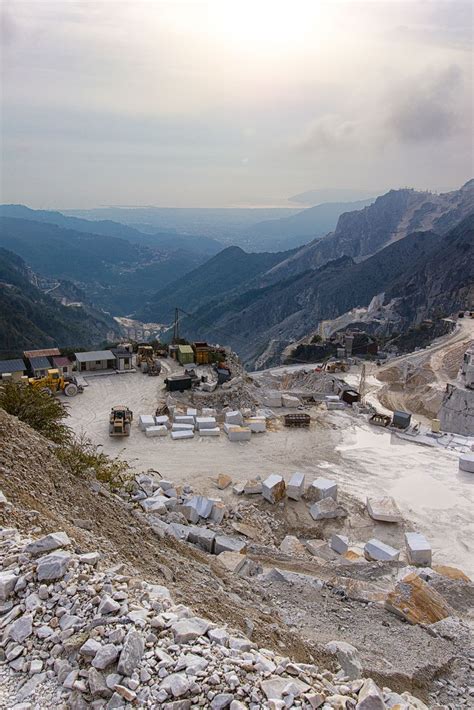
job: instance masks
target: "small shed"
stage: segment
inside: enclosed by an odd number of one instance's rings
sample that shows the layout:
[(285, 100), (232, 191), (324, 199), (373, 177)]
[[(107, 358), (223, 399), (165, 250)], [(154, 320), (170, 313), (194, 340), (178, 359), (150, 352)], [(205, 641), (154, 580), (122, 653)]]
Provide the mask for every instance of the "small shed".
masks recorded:
[(26, 365), (22, 359), (12, 359), (10, 360), (6, 360), (0, 361), (0, 378), (3, 380), (19, 381), (21, 377), (25, 375), (26, 371)]
[(116, 359), (115, 367), (119, 371), (126, 371), (132, 369), (132, 353), (121, 349), (112, 350)]
[(57, 357), (52, 357), (52, 362), (54, 368), (58, 369), (59, 373), (65, 376), (72, 376), (73, 370), (73, 363), (68, 357), (64, 356)]
[(178, 345), (177, 358), (178, 362), (182, 365), (194, 363), (194, 353), (193, 348), (189, 345)]
[(47, 375), (49, 369), (51, 369), (51, 363), (45, 355), (40, 357), (30, 357), (29, 360), (30, 369), (32, 373), (33, 377), (38, 378), (43, 377)]
[(110, 369), (115, 369), (117, 361), (115, 355), (109, 350), (102, 351), (92, 351), (75, 353), (75, 357), (77, 362), (77, 369), (82, 372), (87, 372), (102, 371)]
[(394, 412), (392, 420), (392, 426), (401, 429), (406, 429), (409, 427), (411, 420), (411, 414), (403, 411), (398, 410)]

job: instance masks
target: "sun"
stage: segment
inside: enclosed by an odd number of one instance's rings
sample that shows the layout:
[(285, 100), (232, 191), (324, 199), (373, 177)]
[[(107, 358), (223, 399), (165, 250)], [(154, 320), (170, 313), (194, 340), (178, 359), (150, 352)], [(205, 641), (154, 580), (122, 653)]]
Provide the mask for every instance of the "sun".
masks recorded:
[(311, 33), (316, 31), (321, 20), (321, 12), (324, 4), (319, 0), (242, 0), (238, 2), (223, 0), (213, 5), (210, 19), (214, 24), (213, 32), (220, 33), (225, 40), (245, 46), (254, 51), (259, 49), (263, 52), (274, 49), (280, 50), (297, 46)]

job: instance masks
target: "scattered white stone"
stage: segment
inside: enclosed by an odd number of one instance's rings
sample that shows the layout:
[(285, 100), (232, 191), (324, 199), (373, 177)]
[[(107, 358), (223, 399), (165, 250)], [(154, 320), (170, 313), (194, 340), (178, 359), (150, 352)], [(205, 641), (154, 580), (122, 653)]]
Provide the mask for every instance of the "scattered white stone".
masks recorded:
[(305, 477), (304, 473), (298, 472), (293, 473), (287, 486), (287, 495), (289, 499), (300, 501), (304, 493), (305, 483)]
[(319, 501), (330, 497), (337, 501), (337, 483), (332, 480), (320, 477), (314, 480), (313, 481), (308, 488), (306, 495), (309, 501)]
[(419, 565), (430, 567), (432, 562), (432, 550), (430, 544), (422, 534), (417, 532), (409, 532), (405, 534), (405, 541), (408, 560), (410, 564)]
[(25, 552), (32, 555), (37, 555), (52, 551), (59, 548), (69, 546), (71, 542), (67, 534), (63, 532), (58, 532), (49, 534), (30, 543), (25, 548)]
[(374, 538), (366, 543), (364, 547), (364, 555), (369, 559), (379, 561), (396, 561), (399, 559), (400, 551)]
[(37, 575), (39, 581), (51, 581), (59, 579), (65, 575), (72, 558), (70, 554), (62, 551), (57, 551), (40, 558), (37, 565)]
[(388, 495), (380, 498), (375, 498), (367, 497), (367, 510), (370, 516), (375, 520), (379, 521), (397, 523), (403, 520), (402, 515), (394, 499)]
[(349, 548), (349, 538), (346, 536), (338, 534), (332, 534), (330, 541), (330, 545), (331, 549), (341, 555), (345, 553)]
[(264, 499), (273, 504), (277, 503), (285, 497), (286, 485), (282, 476), (277, 474), (271, 474), (262, 482), (262, 495)]

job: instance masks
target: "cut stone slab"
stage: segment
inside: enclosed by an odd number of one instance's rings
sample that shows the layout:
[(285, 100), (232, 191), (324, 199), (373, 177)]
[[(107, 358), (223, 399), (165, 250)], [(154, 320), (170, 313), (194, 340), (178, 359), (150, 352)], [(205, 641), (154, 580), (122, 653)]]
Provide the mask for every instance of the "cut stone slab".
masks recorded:
[(189, 526), (183, 525), (179, 523), (170, 523), (168, 530), (169, 534), (176, 538), (180, 540), (187, 541), (189, 534)]
[(216, 417), (217, 413), (215, 408), (203, 407), (202, 410), (202, 416), (207, 417)]
[(285, 497), (286, 489), (286, 485), (282, 476), (277, 474), (271, 474), (262, 484), (262, 495), (264, 499), (273, 504), (277, 503)]
[(140, 503), (141, 507), (147, 512), (154, 512), (160, 514), (166, 513), (167, 509), (167, 504), (170, 500), (165, 496), (157, 495), (141, 500)]
[(199, 515), (196, 509), (192, 507), (187, 504), (177, 505), (175, 511), (181, 513), (185, 517), (188, 522), (195, 524), (199, 521)]
[(216, 537), (216, 532), (202, 526), (198, 535), (197, 544), (200, 547), (205, 551), (211, 554), (214, 552), (214, 545)]
[(174, 440), (181, 440), (194, 438), (194, 432), (190, 430), (186, 431), (172, 431), (171, 434), (171, 438)]
[(262, 493), (262, 481), (258, 479), (250, 479), (245, 482), (244, 487), (244, 495), (256, 495)]
[(206, 634), (209, 628), (210, 623), (204, 619), (197, 617), (179, 620), (172, 624), (171, 628), (174, 636), (175, 643), (180, 644), (188, 643)]
[(244, 421), (243, 417), (241, 412), (237, 410), (226, 412), (225, 417), (225, 423), (231, 425), (242, 426)]
[(264, 397), (263, 402), (264, 406), (272, 408), (278, 408), (282, 407), (282, 397), (280, 393), (269, 393)]
[(159, 426), (168, 426), (170, 422), (169, 417), (166, 415), (162, 415), (158, 416), (155, 416), (155, 424)]
[(283, 540), (280, 545), (280, 550), (284, 553), (293, 556), (307, 556), (307, 550), (303, 543), (300, 542), (296, 536), (291, 535), (287, 535)]
[(210, 516), (210, 520), (219, 525), (222, 521), (226, 512), (226, 508), (225, 504), (221, 501), (217, 500), (213, 500), (213, 506), (212, 511)]
[(403, 518), (401, 513), (394, 499), (388, 495), (380, 498), (367, 497), (367, 510), (370, 517), (377, 521), (389, 522), (394, 523), (402, 522)]
[(266, 422), (265, 418), (258, 418), (254, 417), (256, 418), (251, 418), (246, 421), (246, 426), (250, 429), (252, 433), (262, 433), (266, 432)]
[(367, 559), (379, 561), (397, 561), (400, 555), (400, 551), (374, 538), (373, 538), (367, 542), (364, 547), (364, 554)]
[(300, 407), (301, 403), (298, 397), (293, 396), (285, 394), (282, 394), (281, 400), (282, 402), (282, 406), (286, 408), (295, 408)]
[(198, 430), (207, 429), (216, 429), (216, 419), (213, 417), (196, 417), (196, 425)]
[(198, 413), (198, 411), (196, 408), (192, 408), (188, 407), (186, 411), (186, 415), (188, 416), (197, 417)]
[(444, 597), (428, 584), (416, 573), (411, 573), (397, 583), (394, 590), (388, 594), (385, 604), (386, 609), (398, 615), (413, 624), (432, 624), (455, 614), (448, 604)]
[(207, 519), (211, 514), (213, 506), (213, 501), (205, 496), (193, 496), (188, 502), (187, 500), (187, 505), (195, 509), (200, 517)]
[(432, 560), (432, 550), (430, 545), (426, 539), (421, 533), (414, 532), (405, 533), (405, 541), (408, 560), (410, 564), (427, 566), (430, 567)]
[(243, 552), (246, 548), (246, 542), (238, 538), (233, 537), (225, 535), (219, 535), (215, 537), (214, 550), (216, 555), (226, 551), (237, 552)]
[(337, 534), (332, 534), (330, 541), (330, 548), (339, 554), (344, 554), (348, 551), (349, 545), (349, 541), (348, 537), (343, 535)]
[(189, 431), (193, 432), (195, 427), (194, 428), (194, 424), (188, 423), (173, 423), (172, 428), (172, 432), (187, 431)]
[(251, 439), (251, 430), (246, 427), (234, 425), (224, 425), (227, 427), (227, 431), (226, 431), (229, 441), (233, 442), (250, 441)]
[(327, 643), (324, 649), (330, 654), (335, 655), (345, 675), (349, 677), (351, 681), (362, 677), (362, 664), (359, 655), (358, 649), (352, 645), (343, 641), (336, 641), (338, 640)]
[(310, 508), (309, 511), (312, 518), (317, 521), (327, 519), (347, 517), (348, 512), (331, 497), (315, 502)]
[(69, 546), (71, 542), (68, 536), (65, 532), (58, 532), (49, 534), (30, 543), (26, 546), (24, 551), (29, 554), (34, 555), (43, 554), (65, 546)]
[(38, 559), (37, 572), (38, 581), (51, 581), (62, 578), (66, 573), (72, 558), (71, 555), (63, 551), (56, 551)]
[(174, 420), (175, 424), (192, 424), (194, 427), (195, 421), (195, 420), (194, 416), (184, 415), (175, 415)]
[(232, 490), (235, 495), (243, 495), (245, 486), (244, 482), (238, 482), (233, 486)]
[(384, 701), (382, 692), (378, 687), (373, 680), (369, 678), (364, 683), (359, 693), (358, 697), (357, 710), (385, 710), (387, 706)]
[(292, 474), (292, 475), (287, 487), (287, 495), (289, 499), (300, 501), (304, 493), (305, 481), (305, 474), (300, 472), (296, 472)]
[(201, 429), (198, 431), (198, 435), (202, 437), (216, 437), (220, 436), (220, 429), (217, 427), (213, 428), (207, 429)]
[(464, 453), (459, 456), (459, 470), (466, 471), (464, 472), (474, 473), (474, 453)]
[(155, 425), (155, 420), (154, 416), (150, 415), (139, 415), (139, 428), (143, 431), (145, 431), (147, 427), (150, 427)]
[(217, 478), (216, 484), (218, 489), (222, 490), (227, 488), (228, 487), (232, 484), (232, 480), (231, 477), (226, 474), (219, 474)]
[(145, 431), (145, 434), (147, 438), (156, 437), (167, 436), (168, 430), (166, 426), (162, 425), (147, 427)]
[(326, 498), (331, 498), (337, 501), (337, 483), (333, 480), (320, 477), (312, 481), (306, 493), (306, 496), (309, 501), (320, 501)]

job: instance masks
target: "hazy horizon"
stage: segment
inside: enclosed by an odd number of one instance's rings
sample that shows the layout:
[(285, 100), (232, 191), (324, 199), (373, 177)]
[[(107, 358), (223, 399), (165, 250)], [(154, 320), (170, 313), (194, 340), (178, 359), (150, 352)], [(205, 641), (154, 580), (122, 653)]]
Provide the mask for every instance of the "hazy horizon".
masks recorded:
[(458, 188), (473, 176), (472, 103), (472, 5), (464, 0), (321, 0), (180, 0), (170, 1), (114, 0), (107, 2), (4, 0), (2, 10), (2, 104), (1, 127), (2, 181), (0, 201), (53, 209), (93, 209), (101, 206), (178, 208), (299, 207), (288, 198), (307, 191), (355, 191), (368, 197), (399, 187), (445, 192)]

